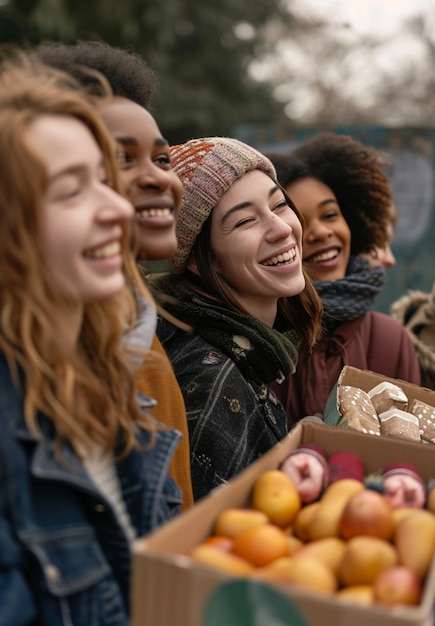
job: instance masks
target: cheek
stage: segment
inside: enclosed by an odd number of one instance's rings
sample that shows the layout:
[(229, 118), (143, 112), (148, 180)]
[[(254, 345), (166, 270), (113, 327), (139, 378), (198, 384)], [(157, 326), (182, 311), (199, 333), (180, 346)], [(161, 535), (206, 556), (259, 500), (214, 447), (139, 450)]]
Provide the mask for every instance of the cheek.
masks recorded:
[(351, 238), (351, 232), (349, 227), (345, 221), (344, 222), (341, 229), (341, 237), (344, 242), (350, 246)]
[(184, 189), (181, 181), (174, 171), (173, 176), (173, 180), (171, 186), (173, 194), (176, 207), (176, 217), (179, 213)]

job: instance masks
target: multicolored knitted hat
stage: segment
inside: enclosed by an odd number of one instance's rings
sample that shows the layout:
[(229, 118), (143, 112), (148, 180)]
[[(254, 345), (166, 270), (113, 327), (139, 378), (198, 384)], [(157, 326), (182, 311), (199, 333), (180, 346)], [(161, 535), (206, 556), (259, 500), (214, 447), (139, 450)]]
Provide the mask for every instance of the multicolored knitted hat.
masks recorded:
[(177, 226), (178, 247), (170, 262), (175, 273), (180, 274), (184, 269), (195, 241), (210, 213), (233, 183), (247, 172), (258, 169), (263, 171), (276, 182), (276, 172), (270, 160), (250, 146), (236, 139), (223, 137), (211, 137), (191, 140), (181, 145), (172, 146), (170, 150), (172, 168), (180, 178), (184, 186), (184, 193)]

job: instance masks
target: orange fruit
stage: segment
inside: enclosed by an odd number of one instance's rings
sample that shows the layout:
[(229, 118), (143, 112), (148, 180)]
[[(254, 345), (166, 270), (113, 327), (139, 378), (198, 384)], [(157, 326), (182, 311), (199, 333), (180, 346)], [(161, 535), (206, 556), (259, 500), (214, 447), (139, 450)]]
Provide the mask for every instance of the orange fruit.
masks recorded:
[(230, 552), (232, 548), (233, 544), (233, 539), (225, 536), (217, 535), (212, 535), (203, 541), (201, 545), (213, 546), (220, 549), (225, 552)]
[(287, 535), (281, 529), (271, 523), (246, 530), (235, 538), (232, 549), (233, 554), (244, 559), (257, 566), (264, 566), (281, 557), (290, 556), (290, 548)]

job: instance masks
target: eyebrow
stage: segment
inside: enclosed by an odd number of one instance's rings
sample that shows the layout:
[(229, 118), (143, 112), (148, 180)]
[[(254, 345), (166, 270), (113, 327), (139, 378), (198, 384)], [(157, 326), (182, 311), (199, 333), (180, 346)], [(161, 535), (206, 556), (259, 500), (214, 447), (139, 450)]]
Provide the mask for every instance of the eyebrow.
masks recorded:
[[(74, 164), (58, 171), (48, 177), (49, 183), (53, 182), (64, 176), (73, 175), (77, 175), (79, 176), (85, 173), (89, 169), (87, 164)], [(99, 162), (97, 167), (104, 168), (105, 165), (103, 157)]]
[(332, 203), (339, 206), (338, 200), (334, 198), (326, 198), (318, 203), (318, 207), (321, 208), (331, 203)]
[[(137, 138), (130, 136), (117, 136), (115, 137), (117, 142), (123, 145), (138, 145), (139, 143), (137, 139)], [(155, 140), (154, 145), (157, 146), (168, 146), (169, 142), (165, 139), (163, 138), (159, 138)]]
[[(222, 225), (231, 215), (240, 210), (248, 207), (253, 205), (255, 203), (252, 201), (245, 201), (231, 207), (222, 217), (221, 222)], [(275, 185), (269, 192), (268, 197), (270, 198), (276, 191), (281, 189), (279, 185)]]

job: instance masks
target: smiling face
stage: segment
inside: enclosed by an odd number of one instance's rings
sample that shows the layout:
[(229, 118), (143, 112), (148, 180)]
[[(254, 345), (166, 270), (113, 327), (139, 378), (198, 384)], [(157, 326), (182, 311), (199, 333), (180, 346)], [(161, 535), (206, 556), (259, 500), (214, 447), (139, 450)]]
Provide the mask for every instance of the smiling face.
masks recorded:
[(297, 180), (285, 187), (289, 196), (303, 216), (305, 221), (303, 239), (303, 265), (312, 280), (317, 281), (332, 281), (344, 278), (350, 257), (351, 235), (348, 225), (342, 214), (335, 195), (330, 188), (317, 179), (308, 177)]
[(109, 297), (119, 292), (125, 284), (122, 269), (121, 240), (125, 224), (132, 218), (133, 210), (129, 202), (106, 185), (102, 153), (89, 129), (77, 119), (65, 116), (44, 115), (32, 122), (27, 131), (27, 144), (39, 155), (46, 170), (48, 179), (41, 220), (42, 249), (54, 288), (72, 304), (70, 308), (80, 312), (86, 302)]
[(259, 170), (253, 170), (238, 179), (222, 197), (212, 212), (211, 233), (211, 244), (216, 260), (218, 270), (232, 289), (238, 301), (251, 315), (272, 326), (276, 316), (278, 298), (299, 294), (304, 289), (305, 281), (302, 270), (301, 253), (302, 226), (294, 211), (289, 206), (282, 191), (268, 175)]
[(101, 110), (102, 118), (111, 134), (119, 144), (118, 159), (122, 178), (127, 194), (135, 209), (135, 233), (139, 259), (157, 260), (166, 259), (174, 253), (177, 246), (175, 228), (183, 191), (182, 183), (170, 166), (169, 144), (163, 137), (152, 115), (142, 107), (130, 100), (120, 97), (116, 97)]

